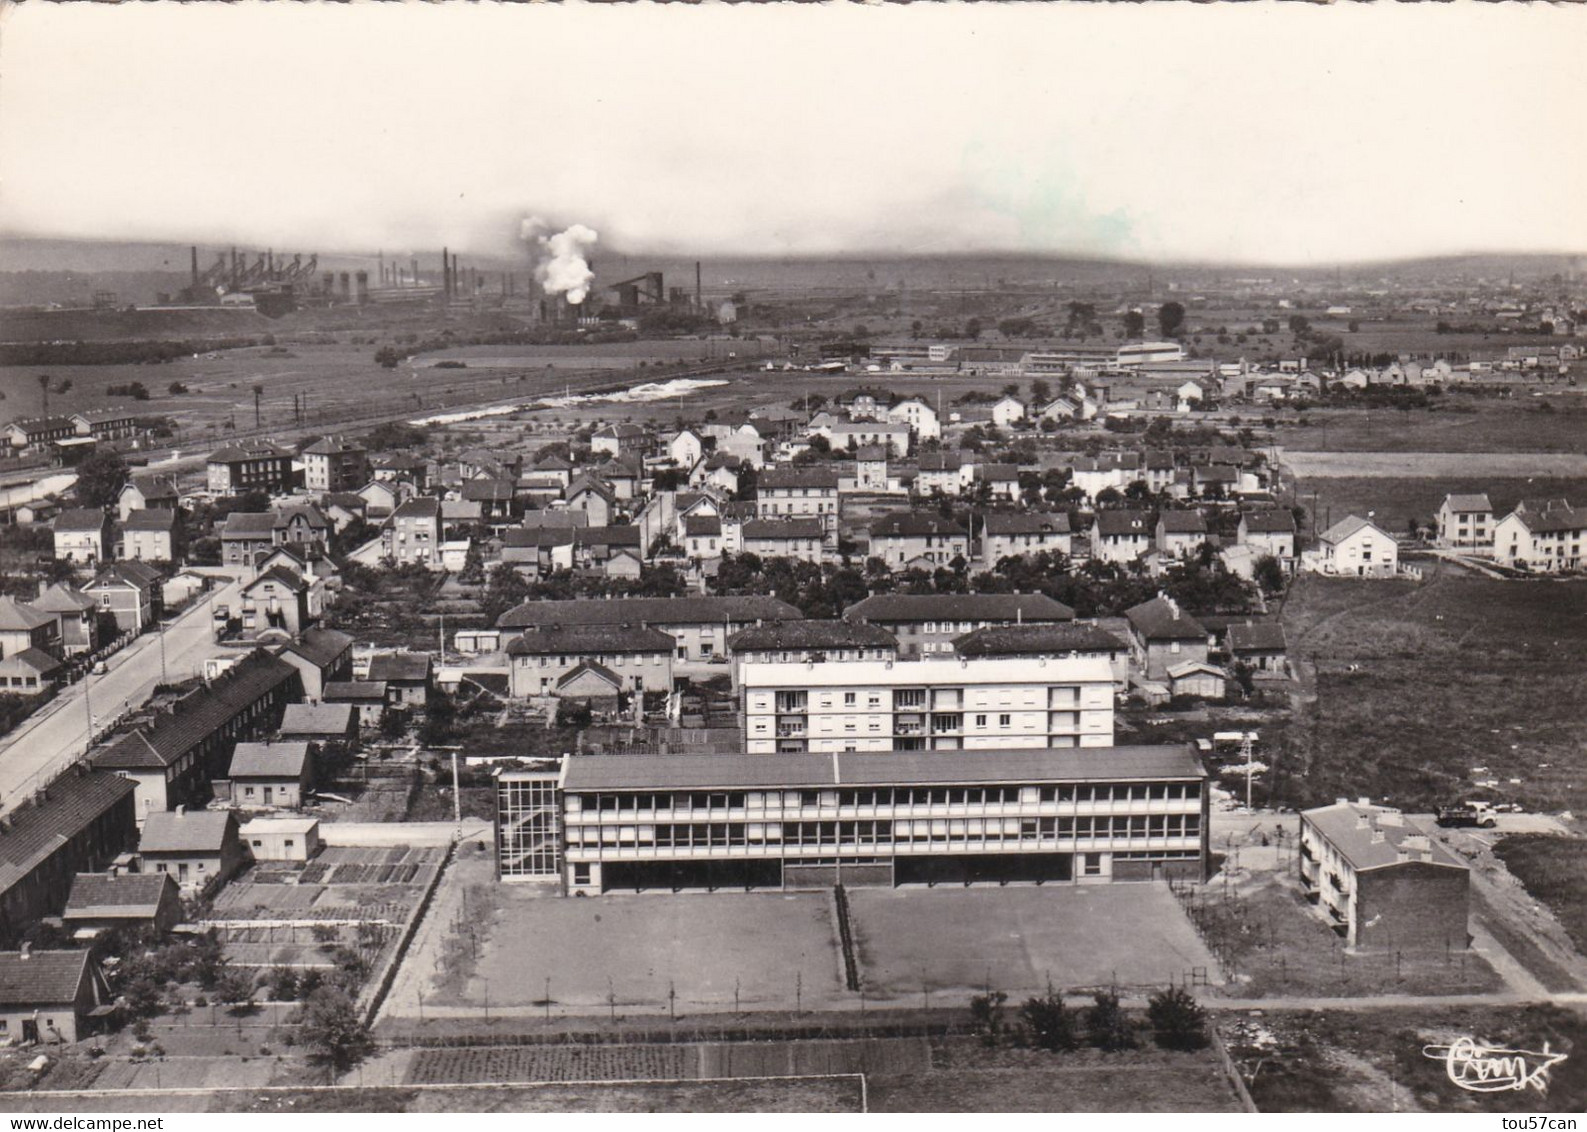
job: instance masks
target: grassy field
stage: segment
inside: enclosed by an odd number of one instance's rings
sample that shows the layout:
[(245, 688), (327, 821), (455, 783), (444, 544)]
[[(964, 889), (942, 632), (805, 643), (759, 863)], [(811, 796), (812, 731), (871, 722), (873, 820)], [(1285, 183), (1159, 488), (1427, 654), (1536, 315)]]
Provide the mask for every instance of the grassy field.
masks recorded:
[(872, 998), (923, 1001), (925, 986), (935, 1002), (969, 997), (988, 985), (1014, 996), (1041, 992), (1045, 987), (1158, 986), (1183, 979), (1187, 971), (1201, 967), (1216, 979), (1217, 967), (1163, 885), (1075, 886), (855, 889), (848, 894), (862, 983)]
[(1496, 842), (1494, 851), (1531, 895), (1549, 908), (1567, 931), (1578, 950), (1587, 953), (1587, 840), (1539, 834), (1510, 835)]
[[(1265, 1112), (1515, 1112), (1521, 1109), (1581, 1113), (1587, 1102), (1587, 1022), (1579, 1013), (1556, 1007), (1462, 1007), (1286, 1014), (1271, 1013), (1259, 1019), (1226, 1018), (1219, 1026), (1259, 1109)], [(1551, 1050), (1572, 1055), (1552, 1069), (1546, 1094), (1533, 1090), (1474, 1094), (1450, 1082), (1443, 1059), (1426, 1055), (1425, 1048), (1444, 1046), (1461, 1035), (1492, 1046), (1539, 1051), (1546, 1041)]]
[(1275, 727), (1263, 732), (1280, 764), (1279, 801), (1312, 806), (1340, 796), (1366, 795), (1420, 811), (1474, 791), (1476, 779), (1497, 779), (1499, 785), (1482, 793), (1551, 811), (1587, 807), (1587, 721), (1580, 709), (1587, 682), (1587, 585), (1579, 582), (1502, 582), (1444, 573), (1423, 584), (1301, 577), (1281, 610), (1293, 657), (1302, 660), (1306, 688), (1317, 696), (1281, 735)]
[(1447, 493), (1486, 492), (1498, 518), (1508, 513), (1521, 498), (1564, 497), (1579, 505), (1587, 502), (1587, 476), (1497, 476), (1467, 473), (1441, 476), (1341, 476), (1303, 477), (1296, 485), (1295, 501), (1315, 515), (1318, 533), (1351, 514), (1365, 517), (1371, 511), (1376, 522), (1392, 535), (1404, 534), (1411, 517), (1428, 526), (1434, 523), (1437, 510)]
[[(1402, 411), (1394, 409), (1308, 409), (1305, 427), (1279, 426), (1274, 442), (1285, 448), (1300, 451), (1368, 452), (1552, 452), (1577, 453), (1587, 451), (1587, 405), (1580, 396), (1559, 395), (1541, 399), (1526, 397), (1511, 399), (1476, 398), (1447, 393), (1437, 409)], [(1538, 408), (1545, 403), (1553, 405), (1553, 412)]]

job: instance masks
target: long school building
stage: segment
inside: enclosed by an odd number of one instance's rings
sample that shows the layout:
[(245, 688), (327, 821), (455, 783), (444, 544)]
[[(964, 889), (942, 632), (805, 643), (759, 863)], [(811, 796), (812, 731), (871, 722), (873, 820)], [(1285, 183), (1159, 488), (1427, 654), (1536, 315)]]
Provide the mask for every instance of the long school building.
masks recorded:
[(570, 894), (653, 888), (780, 887), (1029, 881), (1085, 883), (1203, 876), (1207, 859), (1208, 801), (1205, 772), (1193, 749), (1173, 747), (797, 754), (772, 757), (710, 754), (566, 757), (559, 770), (503, 772), (498, 778), (497, 852), (500, 879), (560, 883)]
[(1101, 747), (1113, 744), (1113, 673), (1106, 660), (1095, 657), (963, 660), (959, 662), (745, 663), (740, 670), (745, 752), (752, 755), (930, 750)]

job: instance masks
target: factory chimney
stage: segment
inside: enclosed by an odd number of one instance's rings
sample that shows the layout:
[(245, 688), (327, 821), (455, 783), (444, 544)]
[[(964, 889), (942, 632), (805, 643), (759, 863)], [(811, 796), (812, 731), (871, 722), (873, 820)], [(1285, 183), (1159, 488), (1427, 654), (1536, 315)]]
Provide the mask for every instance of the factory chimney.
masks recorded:
[(451, 267), (451, 259), (448, 248), (443, 247), (442, 260), (443, 275), (442, 280), (443, 294), (445, 298), (450, 299), (452, 292)]
[(365, 270), (358, 270), (355, 275), (354, 280), (356, 288), (356, 300), (358, 304), (363, 305), (369, 303), (369, 273)]
[(199, 284), (199, 269), (197, 248), (196, 245), (190, 248), (191, 262), (191, 285), (195, 290)]
[(237, 252), (234, 246), (231, 249), (231, 270), (230, 274), (231, 282), (230, 289), (233, 291), (237, 290), (239, 273)]
[(339, 274), (339, 286), (341, 298), (345, 301), (351, 301), (351, 282), (350, 273), (344, 271)]
[(697, 310), (703, 309), (702, 290), (702, 281), (701, 262), (696, 260), (695, 269), (696, 277), (695, 306)]

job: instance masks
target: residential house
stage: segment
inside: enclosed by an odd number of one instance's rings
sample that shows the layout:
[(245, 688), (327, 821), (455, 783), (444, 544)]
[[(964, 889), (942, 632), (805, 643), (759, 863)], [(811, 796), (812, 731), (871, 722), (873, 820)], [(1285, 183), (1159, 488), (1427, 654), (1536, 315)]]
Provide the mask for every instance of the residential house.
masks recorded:
[(1232, 663), (1244, 665), (1254, 672), (1282, 676), (1287, 675), (1287, 640), (1283, 626), (1276, 621), (1247, 622), (1229, 624), (1226, 634), (1226, 646)]
[(22, 451), (39, 451), (56, 442), (71, 440), (78, 436), (75, 424), (70, 417), (47, 417), (12, 421), (4, 426), (4, 433), (13, 448)]
[[(418, 492), (425, 492), (429, 476), (429, 461), (422, 457), (405, 453), (391, 453), (374, 457), (371, 461), (371, 477), (378, 481), (403, 481), (409, 483)], [(348, 490), (357, 491), (356, 487)]]
[(353, 707), (357, 710), (360, 728), (379, 728), (383, 718), (388, 699), (388, 691), (384, 681), (328, 681), (323, 688), (323, 701), (327, 704), (345, 704)]
[(226, 446), (210, 454), (207, 461), (207, 489), (216, 495), (234, 496), (256, 491), (274, 494), (286, 492), (293, 486), (292, 453), (268, 442), (259, 441)]
[(147, 475), (133, 475), (123, 486), (117, 500), (117, 517), (124, 522), (135, 511), (146, 509), (178, 510), (179, 498), (173, 479), (165, 476)]
[(640, 529), (636, 524), (579, 527), (572, 530), (575, 564), (581, 568), (605, 569), (619, 554), (631, 558), (636, 564), (640, 562), (641, 544)]
[(1124, 510), (1103, 510), (1096, 514), (1092, 531), (1092, 556), (1096, 559), (1121, 565), (1130, 563), (1151, 549), (1154, 531), (1147, 512)]
[(0, 690), (13, 695), (37, 695), (53, 689), (55, 678), (63, 668), (60, 624), (53, 615), (19, 602), (8, 596), (0, 596)]
[(1095, 503), (1100, 494), (1109, 489), (1121, 492), (1130, 484), (1141, 478), (1141, 458), (1139, 453), (1127, 452), (1077, 458), (1072, 465), (1072, 486), (1080, 490), (1088, 502)]
[(993, 570), (1002, 559), (1044, 553), (1056, 553), (1068, 556), (1072, 551), (1072, 537), (1068, 513), (1061, 512), (1047, 513), (1035, 512), (989, 512), (983, 518), (980, 561), (985, 570)]
[(941, 436), (941, 427), (939, 414), (920, 397), (909, 397), (894, 403), (886, 412), (886, 419), (892, 422), (906, 424), (912, 431), (918, 441), (939, 440)]
[(559, 490), (567, 488), (573, 479), (574, 465), (570, 460), (552, 451), (541, 457), (536, 462), (531, 472), (522, 477), (538, 481), (542, 480), (555, 483)]
[(1019, 502), (1021, 495), (1018, 466), (1010, 464), (977, 464), (974, 469), (974, 484), (978, 493), (984, 490), (986, 498), (993, 502)]
[(320, 439), (303, 450), (301, 456), (304, 467), (304, 481), (306, 488), (312, 492), (350, 492), (369, 481), (372, 471), (366, 448), (339, 436), (327, 436)]
[(835, 537), (839, 513), (839, 474), (832, 467), (807, 467), (803, 468), (771, 468), (760, 473), (756, 488), (757, 518), (816, 518), (821, 522), (829, 540)]
[(61, 511), (53, 521), (54, 557), (59, 560), (92, 566), (114, 557), (111, 519), (102, 509), (72, 508)]
[(116, 562), (104, 567), (81, 592), (94, 599), (98, 613), (112, 615), (120, 632), (140, 633), (160, 618), (163, 612), (163, 596), (162, 575), (153, 567), (141, 562)]
[(310, 505), (292, 505), (274, 512), (272, 534), (275, 545), (299, 548), (307, 551), (322, 550), (330, 543), (331, 523), (317, 507)]
[(590, 444), (592, 451), (617, 456), (632, 452), (643, 456), (649, 448), (648, 434), (641, 426), (630, 423), (618, 423), (601, 426), (593, 432)]
[(1369, 520), (1351, 515), (1327, 530), (1320, 537), (1316, 561), (1320, 572), (1333, 575), (1392, 577), (1398, 573), (1398, 546), (1393, 537)]
[(266, 807), (297, 808), (307, 800), (313, 779), (313, 764), (308, 741), (284, 740), (276, 742), (250, 742), (236, 744), (227, 776), (231, 783), (231, 804), (247, 809)]
[(1000, 428), (1009, 428), (1026, 418), (1026, 408), (1023, 402), (1014, 396), (1004, 395), (991, 406), (991, 417), (993, 424)]
[(529, 529), (516, 528), (502, 534), (501, 561), (512, 566), (521, 573), (534, 577), (541, 577), (559, 570), (571, 570), (575, 563), (575, 536), (578, 529), (570, 527), (541, 527)]
[(1574, 509), (1564, 500), (1524, 501), (1496, 525), (1494, 532), (1494, 556), (1497, 561), (1513, 568), (1548, 573), (1579, 570), (1583, 565), (1583, 545), (1587, 538), (1587, 509)]
[(1494, 544), (1494, 519), (1492, 506), (1486, 494), (1462, 494), (1452, 493), (1445, 496), (1437, 512), (1437, 544), (1443, 548), (1490, 552)]
[[(588, 624), (528, 629), (509, 641), (505, 650), (511, 659), (511, 691), (514, 696), (562, 696), (579, 699), (634, 691), (668, 692), (672, 690), (672, 659), (675, 646), (674, 637), (655, 628), (634, 625)], [(596, 668), (593, 676), (598, 682), (608, 673), (617, 683), (609, 692), (593, 691), (581, 668)]]
[(1274, 508), (1243, 512), (1240, 518), (1237, 538), (1239, 546), (1248, 547), (1256, 556), (1270, 555), (1287, 568), (1293, 565), (1297, 555), (1295, 519), (1292, 512), (1286, 508)]
[(220, 533), (222, 560), (225, 565), (252, 569), (256, 566), (261, 556), (269, 552), (276, 544), (276, 515), (272, 512), (233, 512), (227, 516)]
[(301, 576), (277, 565), (262, 573), (241, 589), (241, 618), (243, 639), (262, 641), (278, 641), (297, 637), (309, 624), (308, 601), (308, 585)]
[(741, 463), (739, 457), (721, 452), (713, 452), (702, 459), (689, 474), (689, 485), (696, 489), (712, 489), (729, 495), (737, 492), (739, 487)]
[(120, 525), (120, 546), (118, 557), (125, 560), (175, 562), (180, 561), (178, 517), (172, 510), (145, 508), (131, 513)]
[(98, 647), (97, 601), (93, 597), (73, 588), (64, 582), (42, 587), (39, 597), (28, 604), (35, 610), (49, 615), (57, 621), (62, 656), (72, 656), (94, 652)]
[(656, 628), (673, 636), (676, 661), (709, 661), (726, 655), (726, 641), (740, 629), (753, 625), (804, 618), (798, 609), (770, 596), (702, 596), (677, 598), (614, 598), (578, 601), (530, 601), (508, 610), (498, 618), (496, 626), (501, 631), (568, 628), (579, 626), (620, 626)]
[(164, 935), (182, 921), (183, 909), (175, 879), (167, 874), (116, 872), (83, 872), (73, 878), (69, 897), (61, 915), (64, 929), (80, 938), (115, 929), (146, 929)]
[(1178, 511), (1166, 510), (1159, 513), (1156, 529), (1156, 548), (1163, 556), (1183, 559), (1193, 556), (1208, 539), (1208, 528), (1205, 520), (1199, 511), (1191, 510)]
[(818, 563), (823, 559), (825, 527), (817, 519), (757, 519), (743, 522), (740, 535), (743, 552), (766, 558), (788, 558)]
[(827, 427), (816, 431), (827, 438), (834, 450), (855, 450), (866, 445), (880, 445), (888, 448), (892, 455), (900, 458), (908, 455), (911, 431), (910, 426), (903, 423), (862, 421), (834, 421)]
[(1397, 810), (1341, 799), (1333, 805), (1301, 812), (1298, 866), (1304, 891), (1351, 949), (1447, 957), (1469, 947), (1470, 870), (1466, 864), (1412, 824)]
[(1208, 664), (1209, 632), (1196, 619), (1185, 613), (1173, 598), (1160, 596), (1126, 610), (1125, 615), (1129, 628), (1132, 657), (1137, 671), (1148, 680), (1162, 682), (1169, 678), (1169, 670), (1190, 661)]
[(969, 533), (955, 521), (929, 512), (902, 512), (883, 516), (871, 523), (869, 556), (881, 559), (894, 569), (947, 567), (957, 558), (969, 560)]
[(518, 499), (516, 481), (512, 479), (476, 478), (463, 481), (459, 490), (463, 502), (478, 504), (479, 511), (477, 521), (482, 522), (496, 530), (500, 530), (514, 523), (522, 513), (522, 507)]
[(680, 468), (691, 469), (700, 461), (705, 451), (704, 440), (692, 430), (684, 429), (670, 438), (667, 443), (667, 453), (673, 464)]
[(97, 960), (90, 950), (34, 950), (25, 942), (18, 951), (0, 951), (0, 1042), (30, 1045), (41, 1043), (52, 1045), (72, 1044), (106, 1027), (108, 1018), (115, 1010), (113, 997)]
[(330, 628), (315, 626), (304, 629), (294, 640), (286, 641), (273, 650), (275, 656), (298, 669), (304, 694), (312, 701), (323, 700), (328, 685), (352, 679), (352, 638), (349, 634)]
[(236, 813), (230, 810), (189, 812), (180, 807), (173, 811), (149, 812), (141, 831), (138, 852), (144, 871), (173, 875), (184, 894), (197, 894), (211, 884), (224, 884), (245, 862)]
[(401, 480), (380, 480), (376, 479), (358, 488), (353, 492), (363, 499), (366, 505), (365, 518), (372, 520), (382, 518), (391, 514), (406, 500), (413, 497), (414, 493), (410, 485)]
[(960, 454), (956, 451), (946, 452), (924, 453), (919, 456), (919, 468), (915, 481), (915, 490), (918, 495), (927, 496), (937, 493), (955, 497), (960, 495), (967, 482), (966, 472), (973, 474), (973, 468), (965, 465)]
[(391, 515), (382, 530), (382, 555), (398, 565), (417, 564), (433, 569), (441, 569), (440, 548), (442, 540), (440, 503), (430, 496), (406, 500)]
[(78, 437), (90, 437), (99, 441), (108, 441), (135, 437), (140, 430), (139, 415), (135, 410), (123, 407), (106, 407), (73, 413), (70, 417)]
[(65, 905), (75, 874), (102, 870), (136, 841), (135, 784), (115, 775), (91, 771), (79, 763), (50, 783), (31, 800), (15, 799), (0, 840), (0, 939), (16, 940), (28, 926), (47, 915), (59, 915)]
[(720, 518), (715, 515), (688, 515), (682, 519), (683, 532), (682, 549), (689, 558), (699, 560), (719, 558), (722, 553), (722, 532)]
[(888, 631), (898, 643), (900, 657), (905, 660), (953, 654), (955, 640), (977, 629), (994, 626), (1066, 622), (1074, 618), (1074, 610), (1042, 594), (908, 594), (891, 593), (873, 595), (843, 610), (844, 620), (878, 626)]
[(381, 652), (372, 657), (367, 677), (371, 682), (383, 682), (387, 689), (387, 703), (396, 706), (426, 706), (432, 681), (432, 659), (427, 653), (405, 652)]
[(210, 782), (222, 774), (234, 743), (274, 732), (287, 703), (302, 699), (301, 681), (296, 667), (256, 649), (204, 686), (188, 694), (171, 707), (159, 711), (154, 721), (120, 736), (90, 757), (93, 766), (130, 780), (136, 787), (136, 817), (141, 823), (149, 813), (208, 799)]
[(571, 482), (565, 493), (568, 510), (586, 513), (589, 526), (608, 526), (617, 518), (617, 499), (611, 488), (593, 477), (585, 475)]
[(320, 745), (335, 744), (350, 750), (357, 744), (360, 731), (360, 712), (352, 703), (300, 703), (287, 705), (278, 730), (278, 738), (284, 741), (302, 741)]
[(600, 479), (608, 484), (615, 498), (620, 502), (634, 500), (643, 494), (646, 482), (643, 460), (635, 454), (616, 457), (599, 466), (597, 470)]

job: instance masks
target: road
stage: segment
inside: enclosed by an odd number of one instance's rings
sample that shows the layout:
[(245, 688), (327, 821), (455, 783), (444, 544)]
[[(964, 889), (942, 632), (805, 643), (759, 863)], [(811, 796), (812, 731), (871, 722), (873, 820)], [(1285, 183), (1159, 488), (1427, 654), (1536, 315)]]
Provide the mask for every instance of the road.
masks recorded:
[[(66, 690), (19, 729), (0, 740), (0, 813), (7, 812), (87, 750), (91, 709), (94, 729), (101, 732), (119, 715), (142, 704), (162, 680), (162, 633), (147, 633), (107, 661), (108, 673), (90, 677)], [(163, 637), (165, 683), (201, 675), (205, 659), (234, 651), (215, 644), (212, 632), (212, 611), (215, 603), (239, 604), (239, 584), (232, 582), (213, 592), (167, 625)]]

